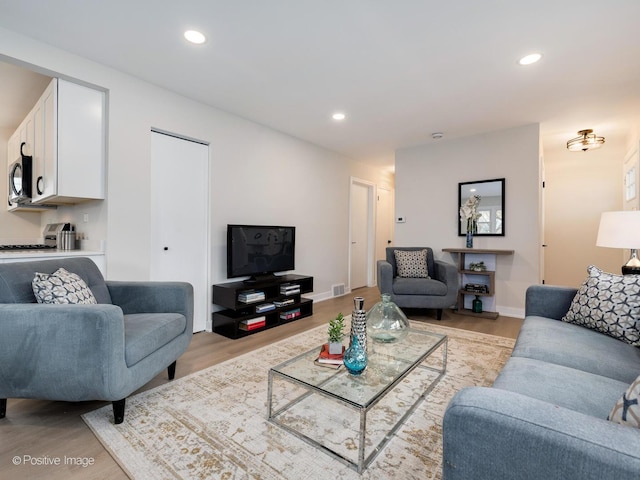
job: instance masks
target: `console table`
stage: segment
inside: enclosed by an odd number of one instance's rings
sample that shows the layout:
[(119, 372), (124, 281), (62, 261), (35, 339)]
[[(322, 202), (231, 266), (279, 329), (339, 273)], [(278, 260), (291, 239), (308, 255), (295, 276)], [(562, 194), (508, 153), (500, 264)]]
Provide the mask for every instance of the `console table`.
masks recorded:
[[(496, 255), (510, 255), (514, 254), (514, 250), (479, 249), (467, 248), (443, 248), (442, 252), (454, 253), (458, 254), (458, 271), (461, 277), (461, 288), (458, 293), (457, 308), (454, 313), (462, 315), (475, 316), (486, 318), (495, 319), (500, 315), (495, 310), (495, 281), (496, 259)], [(474, 312), (469, 306), (475, 296), (484, 298), (489, 309), (485, 311), (485, 305), (483, 305), (483, 311), (479, 313)], [(483, 261), (488, 269), (482, 271), (470, 270), (469, 264), (478, 262)], [(464, 288), (467, 283), (477, 284), (483, 287), (487, 291), (469, 291)]]

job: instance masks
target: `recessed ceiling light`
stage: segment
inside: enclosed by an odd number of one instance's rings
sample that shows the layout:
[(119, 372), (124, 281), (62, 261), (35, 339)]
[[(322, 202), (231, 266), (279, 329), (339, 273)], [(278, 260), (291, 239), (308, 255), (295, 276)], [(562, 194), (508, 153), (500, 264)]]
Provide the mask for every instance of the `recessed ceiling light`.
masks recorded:
[(200, 32), (193, 30), (189, 30), (184, 32), (184, 36), (186, 40), (192, 43), (197, 44), (203, 44), (206, 40), (206, 39), (205, 35)]
[(542, 54), (538, 53), (534, 53), (525, 56), (521, 58), (518, 62), (519, 64), (524, 66), (526, 65), (530, 65), (537, 62), (542, 58)]
[(336, 114), (335, 112), (332, 116), (333, 119), (339, 121), (343, 120), (347, 117), (346, 116), (344, 113), (338, 112)]

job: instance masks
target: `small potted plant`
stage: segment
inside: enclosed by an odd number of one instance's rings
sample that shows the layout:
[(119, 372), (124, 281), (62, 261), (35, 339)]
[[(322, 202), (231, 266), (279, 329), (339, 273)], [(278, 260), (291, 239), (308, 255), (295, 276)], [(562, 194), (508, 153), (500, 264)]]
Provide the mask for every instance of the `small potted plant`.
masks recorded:
[(328, 332), (329, 342), (328, 340), (330, 354), (343, 354), (343, 347), (342, 342), (344, 335), (344, 327), (345, 329), (344, 317), (342, 313), (339, 313), (335, 319), (330, 320), (329, 325)]

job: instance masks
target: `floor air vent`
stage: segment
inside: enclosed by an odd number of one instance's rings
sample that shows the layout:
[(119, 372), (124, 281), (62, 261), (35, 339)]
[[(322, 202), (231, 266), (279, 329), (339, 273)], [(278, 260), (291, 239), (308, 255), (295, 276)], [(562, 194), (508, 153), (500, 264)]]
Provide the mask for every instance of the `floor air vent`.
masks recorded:
[(345, 294), (345, 285), (343, 284), (338, 284), (332, 286), (333, 297), (341, 296)]

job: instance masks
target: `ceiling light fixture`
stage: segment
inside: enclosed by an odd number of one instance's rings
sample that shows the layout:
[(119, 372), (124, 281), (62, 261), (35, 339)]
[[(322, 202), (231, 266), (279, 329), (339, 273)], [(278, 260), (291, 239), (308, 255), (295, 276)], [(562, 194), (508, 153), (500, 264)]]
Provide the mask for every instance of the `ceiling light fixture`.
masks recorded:
[(188, 41), (194, 44), (201, 44), (205, 43), (206, 39), (205, 35), (200, 32), (193, 30), (189, 30), (184, 32), (184, 38)]
[(542, 58), (542, 54), (538, 53), (535, 53), (524, 56), (518, 61), (519, 64), (523, 66), (530, 65), (537, 62)]
[(567, 149), (571, 151), (586, 151), (597, 148), (601, 147), (605, 142), (605, 137), (599, 137), (594, 134), (592, 129), (585, 129), (577, 132), (580, 136), (570, 140), (567, 143)]
[(343, 113), (339, 112), (332, 114), (332, 118), (337, 121), (341, 121), (345, 119), (346, 117), (347, 116)]

